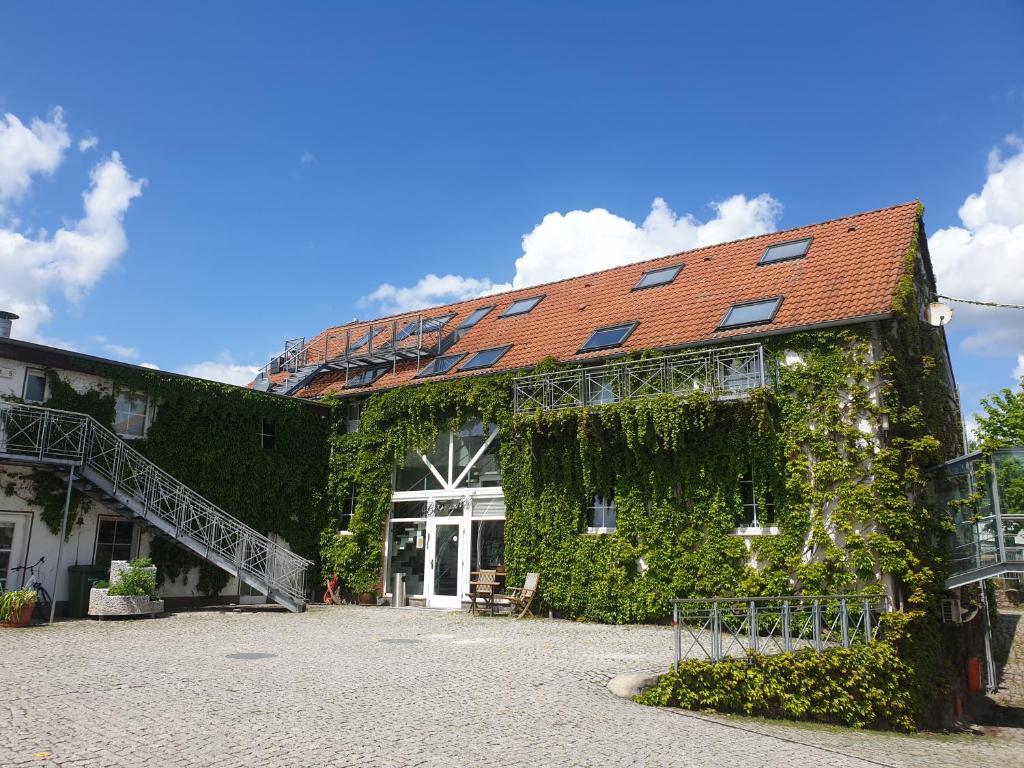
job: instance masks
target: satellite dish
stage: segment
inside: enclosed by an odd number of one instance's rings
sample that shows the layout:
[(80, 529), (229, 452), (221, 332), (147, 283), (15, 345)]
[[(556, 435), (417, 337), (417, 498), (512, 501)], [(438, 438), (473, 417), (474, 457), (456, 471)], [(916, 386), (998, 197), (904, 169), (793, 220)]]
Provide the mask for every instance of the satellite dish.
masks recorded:
[(940, 327), (949, 323), (953, 315), (953, 308), (946, 304), (941, 302), (933, 302), (928, 305), (926, 312), (926, 318), (929, 324), (936, 327)]

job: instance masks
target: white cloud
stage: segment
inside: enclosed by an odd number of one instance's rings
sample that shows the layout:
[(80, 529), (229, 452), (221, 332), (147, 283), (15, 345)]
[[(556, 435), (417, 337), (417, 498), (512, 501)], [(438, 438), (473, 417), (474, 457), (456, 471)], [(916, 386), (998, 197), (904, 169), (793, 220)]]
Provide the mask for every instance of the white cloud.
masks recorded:
[(19, 200), (30, 188), (33, 174), (52, 174), (61, 164), (65, 151), (70, 144), (70, 138), (64, 123), (62, 110), (58, 107), (53, 112), (49, 121), (35, 117), (27, 127), (14, 114), (6, 113), (0, 120), (0, 206), (7, 200)]
[(1024, 354), (1020, 354), (1017, 358), (1017, 365), (1013, 373), (1013, 377), (1015, 381), (1021, 381), (1024, 377)]
[(316, 157), (307, 149), (303, 151), (303, 152), (300, 158), (301, 165), (308, 165), (312, 164), (316, 162)]
[(139, 358), (139, 352), (136, 348), (115, 344), (108, 343), (103, 346), (103, 351), (115, 358), (123, 361), (128, 360), (135, 360)]
[(251, 382), (259, 371), (259, 366), (234, 363), (228, 355), (222, 355), (220, 360), (199, 362), (182, 367), (177, 372), (191, 376), (231, 384), (243, 386)]
[(429, 274), (410, 287), (397, 287), (388, 283), (383, 284), (370, 294), (361, 298), (359, 304), (366, 306), (374, 306), (382, 312), (388, 314), (415, 310), (438, 304), (472, 298), (511, 287), (507, 285), (496, 284), (489, 280), (451, 275), (438, 276), (433, 274)]
[[(996, 147), (989, 156), (987, 178), (980, 192), (969, 195), (959, 210), (962, 225), (939, 230), (929, 238), (929, 247), (940, 293), (955, 297), (1018, 304), (1024, 303), (1024, 143), (1017, 136), (1009, 136), (1006, 143), (1010, 153), (1007, 157)], [(1024, 350), (1024, 314), (1020, 310), (988, 308), (959, 304), (953, 322), (971, 330), (960, 346), (966, 350), (981, 354), (1004, 355)]]
[(79, 140), (78, 145), (78, 150), (83, 153), (96, 147), (99, 142), (98, 138), (90, 135)]
[(153, 363), (147, 362), (139, 363), (140, 367), (155, 370), (160, 370), (159, 366)]
[(601, 208), (548, 214), (533, 230), (522, 238), (523, 255), (516, 260), (512, 283), (497, 283), (489, 279), (449, 275), (441, 277), (430, 274), (408, 288), (385, 284), (360, 300), (363, 305), (373, 305), (385, 312), (405, 311), (514, 288), (520, 288), (666, 255), (685, 250), (773, 231), (782, 210), (782, 205), (767, 193), (753, 198), (737, 195), (711, 204), (715, 216), (704, 223), (691, 214), (677, 215), (662, 198), (654, 198), (650, 212), (640, 225)]
[[(133, 200), (141, 194), (145, 180), (132, 178), (116, 151), (110, 157), (98, 162), (90, 171), (90, 187), (82, 193), (84, 214), (79, 220), (66, 224), (51, 235), (41, 229), (33, 235), (18, 231), (14, 223), (0, 229), (0, 307), (18, 313), (22, 318), (13, 328), (19, 338), (42, 339), (40, 328), (52, 318), (51, 302), (56, 294), (72, 302), (80, 301), (104, 274), (115, 264), (127, 249), (127, 240), (123, 225), (124, 215)], [(27, 191), (33, 174), (50, 173), (58, 167), (69, 140), (59, 108), (49, 124), (35, 119), (29, 132), (14, 115), (6, 115), (0, 126), (0, 196), (16, 199)], [(28, 161), (21, 155), (27, 151), (33, 160)]]

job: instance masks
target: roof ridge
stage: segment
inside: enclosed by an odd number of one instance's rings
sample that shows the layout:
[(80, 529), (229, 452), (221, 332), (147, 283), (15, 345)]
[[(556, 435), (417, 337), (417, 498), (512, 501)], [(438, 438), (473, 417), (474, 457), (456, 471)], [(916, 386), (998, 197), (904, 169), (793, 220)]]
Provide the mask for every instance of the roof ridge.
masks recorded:
[(616, 270), (723, 247), (737, 243), (752, 241), (812, 227), (817, 227), (880, 213), (886, 211), (912, 206), (917, 207), (921, 202), (917, 199), (909, 201), (851, 214), (765, 233), (712, 244), (642, 260), (614, 266), (533, 285), (496, 292), (462, 300), (429, 306), (416, 310), (394, 313), (362, 320), (358, 319), (322, 329), (310, 338), (315, 338), (334, 330), (355, 326), (361, 326), (394, 320), (443, 308), (454, 308), (464, 304), (494, 297), (498, 297), (521, 291), (537, 290), (571, 281), (604, 274)]

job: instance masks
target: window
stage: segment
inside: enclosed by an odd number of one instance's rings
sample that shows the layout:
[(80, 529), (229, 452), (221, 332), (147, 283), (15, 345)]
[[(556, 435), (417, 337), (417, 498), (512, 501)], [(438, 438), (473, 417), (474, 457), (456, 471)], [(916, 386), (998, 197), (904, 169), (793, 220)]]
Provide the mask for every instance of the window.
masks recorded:
[(525, 314), (531, 311), (544, 297), (543, 295), (527, 298), (514, 301), (500, 316), (502, 318)]
[(718, 329), (734, 328), (767, 323), (772, 321), (782, 302), (782, 297), (732, 304)]
[(591, 501), (591, 505), (587, 508), (587, 521), (589, 532), (603, 532), (616, 529), (616, 515), (615, 504), (613, 496), (595, 495)]
[(801, 239), (773, 245), (767, 247), (760, 259), (757, 265), (762, 265), (799, 258), (805, 256), (813, 238), (804, 238)]
[(116, 396), (114, 431), (123, 437), (144, 437), (146, 430), (146, 426), (148, 406), (148, 396), (142, 394), (126, 391), (119, 391)]
[(94, 555), (94, 565), (108, 567), (113, 560), (132, 560), (133, 527), (132, 521), (120, 519), (100, 518), (98, 522), (96, 545)]
[(371, 339), (376, 337), (385, 330), (383, 326), (377, 326), (379, 327), (374, 327), (350, 345), (350, 350), (355, 350), (367, 344)]
[(344, 384), (343, 389), (350, 389), (368, 386), (380, 378), (388, 369), (382, 367), (380, 368), (370, 368), (360, 370), (349, 376), (347, 383)]
[(394, 341), (397, 343), (417, 334), (422, 326), (423, 334), (433, 332), (440, 331), (445, 324), (455, 316), (452, 312), (444, 315), (433, 318), (418, 319), (411, 321), (398, 331)]
[(641, 278), (633, 290), (640, 290), (670, 283), (674, 280), (682, 269), (683, 264), (673, 266), (644, 272)]
[(774, 502), (771, 492), (766, 490), (760, 502), (759, 500), (752, 467), (749, 467), (740, 480), (740, 487), (742, 506), (742, 513), (738, 522), (740, 528), (748, 527), (757, 528), (767, 527), (774, 522)]
[(23, 400), (28, 403), (41, 403), (45, 401), (46, 387), (46, 376), (45, 371), (37, 369), (26, 369), (23, 397)]
[(580, 349), (579, 352), (603, 349), (619, 346), (627, 339), (637, 326), (638, 322), (633, 322), (596, 329)]
[(465, 353), (459, 353), (435, 358), (417, 374), (417, 377), (428, 377), (443, 374), (449, 371), (461, 360), (465, 357)]
[(356, 506), (356, 490), (354, 484), (348, 491), (342, 501), (338, 519), (338, 532), (348, 532), (350, 529), (351, 521), (355, 512)]
[(394, 488), (395, 492), (435, 490), (454, 490), (461, 488), (499, 487), (501, 483), (499, 434), (495, 424), (485, 424), (475, 419), (470, 419), (457, 432), (439, 431), (434, 445), (422, 452), (410, 450), (402, 462), (395, 467)]
[(346, 418), (345, 422), (346, 432), (350, 433), (354, 433), (359, 431), (361, 419), (361, 413), (363, 405), (362, 401), (354, 400), (348, 403), (346, 411)]
[(614, 372), (610, 372), (606, 369), (599, 369), (599, 372), (586, 372), (586, 400), (589, 405), (601, 405), (616, 402), (619, 398), (619, 378)]
[(273, 450), (275, 447), (275, 429), (274, 424), (265, 420), (261, 420), (258, 434), (261, 448), (265, 450)]
[(461, 371), (487, 368), (494, 365), (512, 346), (507, 344), (506, 346), (480, 351), (476, 353), (462, 366)]
[(456, 329), (461, 330), (467, 330), (475, 325), (489, 313), (494, 309), (494, 304), (476, 309), (461, 322)]
[(0, 594), (8, 589), (7, 581), (9, 577), (9, 570), (14, 549), (15, 527), (16, 523), (8, 521), (0, 521)]

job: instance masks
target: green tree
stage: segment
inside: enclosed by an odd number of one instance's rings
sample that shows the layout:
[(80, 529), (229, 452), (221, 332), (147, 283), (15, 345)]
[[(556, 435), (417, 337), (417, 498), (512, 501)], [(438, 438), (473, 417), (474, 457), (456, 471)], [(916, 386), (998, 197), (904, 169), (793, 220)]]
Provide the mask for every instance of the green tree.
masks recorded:
[(1022, 377), (1019, 390), (1015, 392), (1007, 387), (989, 398), (982, 399), (981, 405), (986, 415), (977, 415), (979, 441), (983, 449), (993, 449), (1003, 447), (1024, 445), (1024, 379)]

